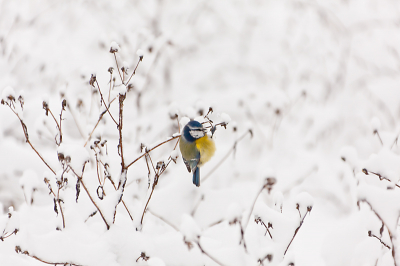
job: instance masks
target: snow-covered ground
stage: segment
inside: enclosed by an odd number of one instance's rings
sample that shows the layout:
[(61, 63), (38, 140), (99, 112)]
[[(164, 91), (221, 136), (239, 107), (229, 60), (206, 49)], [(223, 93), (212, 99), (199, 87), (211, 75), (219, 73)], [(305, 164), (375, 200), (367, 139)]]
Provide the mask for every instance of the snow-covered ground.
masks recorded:
[[(400, 2), (395, 0), (176, 1), (171, 0), (125, 1), (100, 1), (2, 0), (0, 4), (0, 88), (3, 105), (0, 110), (0, 265), (42, 265), (58, 263), (62, 265), (294, 265), (299, 266), (400, 265), (400, 249), (398, 220), (400, 213), (400, 148), (397, 140), (400, 130)], [(201, 168), (201, 186), (195, 188), (182, 160), (173, 150), (186, 117), (204, 120), (210, 106), (214, 111), (208, 116), (214, 123), (229, 122), (226, 128), (218, 126), (213, 137), (217, 147), (214, 157)], [(120, 95), (124, 95), (122, 141), (126, 174), (121, 169), (119, 118)], [(169, 163), (166, 168), (156, 168), (157, 162)], [(127, 72), (118, 71), (115, 59)], [(137, 65), (135, 76), (128, 80)]]

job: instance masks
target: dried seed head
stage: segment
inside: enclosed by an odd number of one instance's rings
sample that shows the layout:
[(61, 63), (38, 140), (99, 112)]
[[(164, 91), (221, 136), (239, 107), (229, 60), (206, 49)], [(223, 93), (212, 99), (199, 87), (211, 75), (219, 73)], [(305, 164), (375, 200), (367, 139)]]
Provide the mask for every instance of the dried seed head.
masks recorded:
[(94, 87), (94, 83), (96, 82), (96, 74), (91, 74), (90, 81), (89, 79), (89, 84)]
[(112, 43), (111, 41), (110, 53), (114, 53), (118, 52), (118, 51), (120, 48), (118, 44), (114, 41)]

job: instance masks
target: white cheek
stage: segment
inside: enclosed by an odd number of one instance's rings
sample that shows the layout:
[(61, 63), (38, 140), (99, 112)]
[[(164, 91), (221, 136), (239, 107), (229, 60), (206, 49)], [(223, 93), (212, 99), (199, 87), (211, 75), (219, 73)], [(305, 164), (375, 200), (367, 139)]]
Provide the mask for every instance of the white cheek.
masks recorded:
[(200, 138), (204, 136), (204, 132), (203, 131), (199, 131), (191, 130), (189, 132), (192, 137), (196, 139)]

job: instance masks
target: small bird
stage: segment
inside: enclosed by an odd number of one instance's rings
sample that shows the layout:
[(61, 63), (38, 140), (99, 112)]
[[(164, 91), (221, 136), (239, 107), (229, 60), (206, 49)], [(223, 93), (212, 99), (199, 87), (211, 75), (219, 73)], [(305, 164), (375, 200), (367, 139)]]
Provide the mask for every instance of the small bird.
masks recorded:
[(182, 156), (184, 162), (189, 172), (193, 171), (193, 182), (196, 186), (200, 186), (200, 171), (199, 167), (208, 161), (214, 154), (216, 149), (214, 141), (206, 134), (206, 130), (201, 123), (193, 120), (186, 124), (183, 130), (182, 134), (180, 138), (180, 149)]

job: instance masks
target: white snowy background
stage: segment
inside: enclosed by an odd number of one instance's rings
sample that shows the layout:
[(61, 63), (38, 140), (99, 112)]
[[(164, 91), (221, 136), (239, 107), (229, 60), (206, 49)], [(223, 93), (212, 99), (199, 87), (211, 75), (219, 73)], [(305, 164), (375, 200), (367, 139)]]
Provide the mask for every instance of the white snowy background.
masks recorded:
[[(66, 265), (255, 265), (337, 266), (350, 265), (381, 266), (400, 265), (400, 248), (398, 220), (400, 212), (400, 149), (397, 139), (400, 129), (400, 2), (395, 0), (317, 0), (185, 1), (181, 0), (105, 1), (2, 0), (0, 4), (0, 89), (4, 102), (10, 102), (9, 96), (15, 97), (15, 110), (27, 127), (30, 142), (57, 174), (53, 174), (26, 141), (19, 119), (6, 104), (0, 106), (0, 232), (0, 265), (44, 265), (48, 263)], [(128, 168), (126, 186), (122, 198), (133, 219), (120, 202), (113, 224), (113, 214), (117, 193), (109, 180), (104, 180), (104, 167), (100, 165), (97, 175), (95, 151), (89, 148), (98, 139), (107, 142), (98, 158), (109, 165), (109, 174), (117, 185), (120, 178), (121, 160), (117, 150), (118, 129), (108, 113), (104, 115), (88, 144), (84, 145), (104, 108), (97, 89), (88, 83), (94, 73), (106, 102), (124, 92), (113, 55), (110, 51), (112, 41), (120, 45), (116, 60), (131, 74), (139, 59), (137, 49), (143, 50), (143, 58), (130, 82), (133, 86), (125, 95), (123, 123), (124, 160), (128, 164), (141, 155), (141, 144), (150, 148), (179, 132), (177, 121), (185, 117), (196, 118), (212, 107), (214, 111), (209, 117), (216, 123), (231, 119), (226, 129), (218, 127), (214, 135), (217, 151), (212, 160), (201, 168), (201, 187), (195, 187), (180, 157), (170, 164), (158, 180), (142, 222), (141, 218), (156, 175), (151, 165), (149, 171), (144, 157)], [(61, 153), (72, 158), (69, 164), (80, 176), (84, 160), (89, 160), (82, 176), (89, 193), (103, 212), (110, 229), (98, 213), (91, 217), (96, 208), (81, 185), (79, 199), (75, 202), (77, 177), (71, 170), (64, 173), (69, 182), (58, 191), (56, 181), (60, 179), (63, 168), (57, 157)], [(176, 143), (175, 139), (150, 152), (152, 162), (167, 161)], [(62, 123), (63, 142), (57, 146), (58, 130), (52, 117), (43, 108), (44, 100), (58, 120), (63, 99), (67, 101)], [(54, 196), (49, 192), (48, 183), (59, 194), (58, 215), (54, 209)], [(118, 99), (111, 104), (110, 113), (118, 120)], [(106, 194), (102, 200), (96, 195), (100, 178)], [(111, 93), (109, 66), (114, 68)], [(23, 111), (17, 99), (21, 94), (24, 100)], [(266, 178), (277, 182), (267, 187)]]

